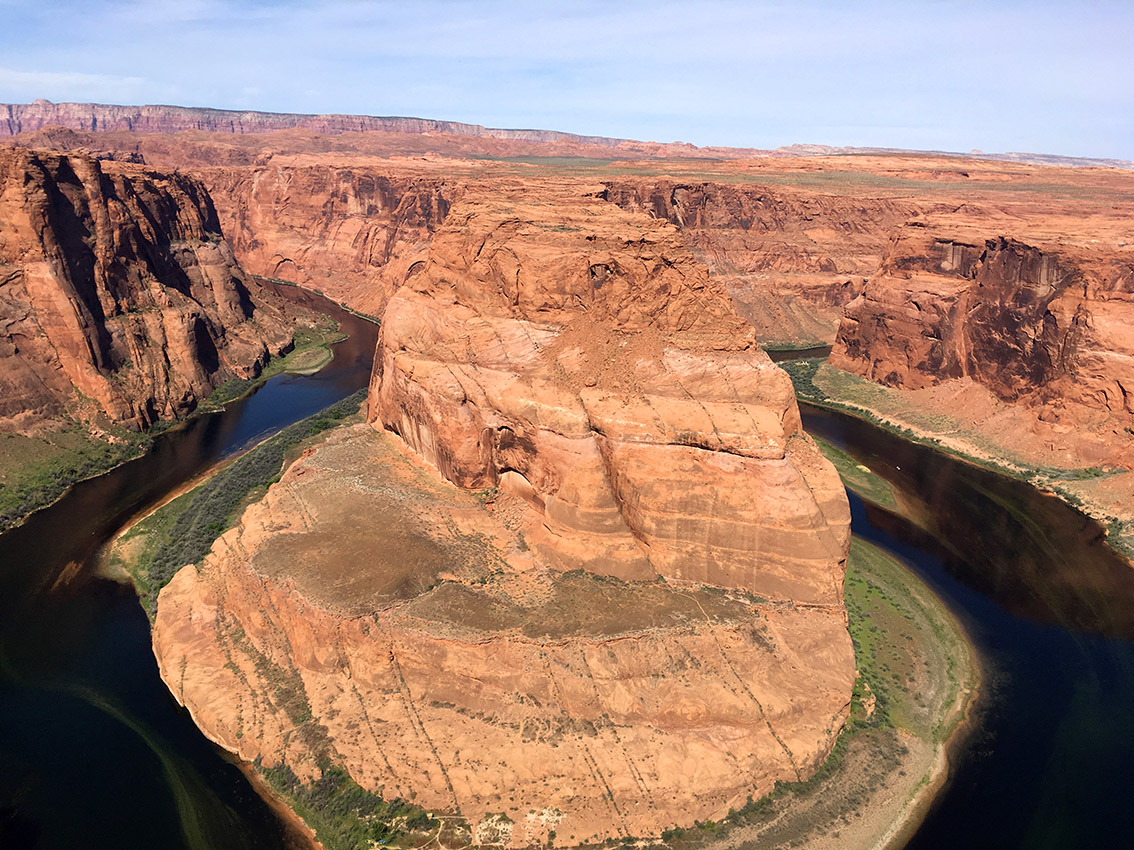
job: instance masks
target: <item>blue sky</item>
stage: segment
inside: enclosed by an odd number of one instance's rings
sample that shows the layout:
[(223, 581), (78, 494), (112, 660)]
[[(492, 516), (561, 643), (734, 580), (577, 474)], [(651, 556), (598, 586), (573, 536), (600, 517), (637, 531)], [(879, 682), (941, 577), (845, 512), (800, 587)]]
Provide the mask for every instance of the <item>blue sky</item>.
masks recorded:
[(458, 0), (292, 2), (201, 0), (88, 0), (84, 2), (0, 0), (0, 103), (32, 100), (158, 103), (279, 111), (405, 115), (703, 145), (773, 147), (794, 142), (957, 150), (1024, 151), (1134, 159), (1134, 4), (1127, 2), (972, 2), (968, 0), (885, 2), (691, 2), (465, 2)]

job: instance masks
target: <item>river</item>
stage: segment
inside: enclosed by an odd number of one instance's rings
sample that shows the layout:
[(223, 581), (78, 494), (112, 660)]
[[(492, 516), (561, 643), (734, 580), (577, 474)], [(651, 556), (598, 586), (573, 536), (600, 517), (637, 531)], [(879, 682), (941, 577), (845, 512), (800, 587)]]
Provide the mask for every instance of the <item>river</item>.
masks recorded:
[(914, 444), (854, 418), (801, 404), (805, 428), (842, 448), (894, 486), (908, 520), (852, 498), (852, 531), (901, 557), (942, 598), (963, 622), (984, 664), (984, 685), (974, 733), (955, 751), (951, 781), (908, 846), (912, 850), (995, 848), (999, 850), (1102, 850), (1134, 847), (1134, 778), (1134, 570), (1102, 543), (1102, 528), (1061, 501), (1030, 486)]
[(278, 375), (221, 413), (201, 416), (157, 438), (152, 452), (97, 478), (78, 484), (62, 499), (0, 537), (0, 848), (33, 848), (235, 850), (309, 846), (259, 798), (240, 769), (200, 734), (186, 713), (175, 704), (161, 680), (151, 649), (149, 623), (131, 588), (99, 577), (94, 570), (97, 551), (128, 519), (210, 465), (358, 390), (369, 381), (377, 327), (300, 288), (265, 285), (281, 295), (332, 315), (351, 337), (334, 347), (335, 359), (319, 373), (309, 376)]
[[(169, 696), (152, 656), (148, 623), (130, 588), (99, 577), (92, 568), (98, 549), (129, 518), (222, 457), (365, 386), (369, 377), (376, 328), (302, 289), (280, 288), (283, 295), (303, 300), (335, 316), (351, 335), (328, 367), (312, 377), (279, 376), (221, 414), (203, 416), (157, 439), (152, 454), (86, 483), (0, 538), (0, 848), (27, 848), (271, 848), (301, 846), (303, 841), (259, 798), (240, 769), (203, 737)], [(1134, 572), (1101, 544), (1099, 528), (1062, 503), (1022, 484), (915, 446), (861, 421), (804, 406), (805, 426), (843, 448), (895, 485), (910, 521), (852, 499), (854, 532), (903, 557), (964, 621), (987, 667), (977, 730), (957, 753), (953, 779), (914, 838), (912, 848), (1127, 848), (1131, 842), (1130, 767), (1134, 759)]]

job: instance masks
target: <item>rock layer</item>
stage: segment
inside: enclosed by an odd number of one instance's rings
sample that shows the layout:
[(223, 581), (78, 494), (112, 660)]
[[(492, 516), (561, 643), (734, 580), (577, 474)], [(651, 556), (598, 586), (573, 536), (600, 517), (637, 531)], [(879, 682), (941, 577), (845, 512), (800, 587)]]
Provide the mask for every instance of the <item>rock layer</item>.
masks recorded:
[(955, 378), (968, 378), (989, 388), (1000, 400), (1030, 404), (1078, 404), (1126, 417), (1134, 416), (1134, 319), (1134, 254), (1117, 246), (1101, 253), (1095, 246), (1054, 239), (1013, 221), (1001, 230), (974, 221), (929, 219), (912, 222), (899, 233), (879, 273), (870, 280), (862, 296), (847, 307), (831, 363), (893, 387), (917, 389)]
[(280, 350), (291, 338), (280, 317), (253, 304), (203, 185), (195, 179), (116, 164), (104, 165), (89, 157), (0, 148), (0, 299), (4, 324), (0, 327), (1, 419), (18, 428), (58, 414), (78, 397), (92, 398), (111, 419), (138, 427), (187, 412), (223, 378), (254, 376), (270, 354)]

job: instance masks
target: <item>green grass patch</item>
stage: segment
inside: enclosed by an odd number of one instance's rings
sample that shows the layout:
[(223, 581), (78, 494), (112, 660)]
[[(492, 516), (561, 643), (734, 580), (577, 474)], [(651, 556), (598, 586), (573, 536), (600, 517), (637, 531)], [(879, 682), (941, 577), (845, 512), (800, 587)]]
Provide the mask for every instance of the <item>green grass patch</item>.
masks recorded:
[(182, 566), (199, 562), (208, 552), (216, 538), (232, 527), (249, 501), (280, 478), (286, 457), (301, 443), (333, 427), (358, 420), (358, 409), (367, 392), (363, 389), (320, 412), (282, 430), (243, 455), (195, 488), (158, 509), (136, 524), (117, 541), (110, 556), (111, 563), (123, 567), (134, 579), (143, 605), (152, 619), (155, 612), (157, 594)]
[(823, 439), (813, 435), (812, 437), (825, 457), (833, 463), (845, 486), (866, 500), (890, 509), (898, 507), (894, 489), (891, 484), (845, 452)]
[(11, 433), (0, 435), (0, 531), (13, 526), (30, 513), (55, 501), (75, 482), (99, 475), (127, 461), (143, 455), (150, 445), (151, 437), (117, 427), (108, 428), (109, 438), (93, 437), (86, 427), (78, 423), (71, 423), (58, 430), (31, 437)]

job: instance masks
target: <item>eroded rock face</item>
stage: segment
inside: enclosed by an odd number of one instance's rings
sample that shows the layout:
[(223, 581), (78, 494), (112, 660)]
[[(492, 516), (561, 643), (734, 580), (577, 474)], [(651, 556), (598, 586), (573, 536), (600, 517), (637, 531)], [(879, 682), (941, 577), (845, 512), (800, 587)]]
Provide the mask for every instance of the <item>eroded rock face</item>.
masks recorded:
[(1049, 239), (998, 235), (974, 223), (927, 221), (913, 223), (901, 231), (878, 275), (871, 279), (861, 297), (848, 306), (831, 363), (893, 387), (916, 389), (954, 378), (969, 378), (987, 387), (1001, 400), (1034, 404), (1077, 403), (1126, 417), (1134, 413), (1134, 256), (1112, 246), (1095, 251), (1084, 245), (1054, 243)]
[(918, 208), (911, 200), (819, 194), (781, 186), (741, 183), (652, 181), (641, 179), (608, 182), (605, 196), (626, 210), (641, 211), (667, 220), (678, 227), (692, 252), (731, 295), (762, 339), (811, 339), (831, 341), (845, 305), (861, 293), (865, 280), (877, 270), (889, 246), (892, 232)]
[(328, 163), (302, 157), (274, 157), (265, 164), (243, 168), (207, 168), (198, 170), (216, 204), (223, 228), (241, 265), (252, 274), (288, 280), (318, 290), (363, 312), (379, 316), (391, 294), (426, 256), (431, 235), (443, 221), (458, 190), (442, 178), (384, 173), (372, 166)]
[(841, 606), (841, 565), (848, 539), (846, 498), (838, 478), (802, 431), (790, 380), (752, 343), (752, 334), (668, 222), (624, 211), (574, 186), (482, 191), (469, 189), (435, 237), (429, 262), (398, 291), (385, 313), (371, 395), (371, 419), (398, 434), (448, 480), (467, 489), (501, 486), (525, 496), (542, 519), (543, 528), (532, 541), (542, 555), (562, 569), (581, 568), (638, 581), (659, 575), (743, 588), (768, 597)]
[(62, 412), (76, 392), (93, 400), (114, 420), (143, 427), (162, 417), (173, 417), (187, 412), (223, 378), (254, 376), (271, 352), (279, 351), (291, 337), (280, 321), (261, 323), (228, 245), (222, 240), (217, 219), (204, 187), (195, 179), (116, 164), (104, 166), (90, 157), (0, 148), (0, 382), (0, 419), (18, 427)]
[(278, 322), (253, 322), (255, 309), (202, 184), (195, 179), (118, 165), (104, 165), (84, 156), (1, 149), (0, 154), (0, 375), (0, 417), (17, 426), (59, 413), (76, 391), (93, 400), (113, 419), (143, 428), (159, 418), (185, 414), (223, 378), (254, 376), (271, 352), (286, 346), (290, 333)]
[(474, 495), (443, 483), (392, 436), (362, 425), (339, 431), (303, 458), (217, 543), (203, 565), (184, 567), (160, 595), (153, 640), (163, 677), (206, 734), (244, 759), (289, 764), (302, 779), (316, 779), (327, 760), (343, 765), (363, 787), (467, 818), (480, 839), (518, 847), (547, 842), (552, 831), (559, 846), (659, 833), (667, 827), (720, 816), (783, 779), (807, 777), (826, 756), (846, 717), (855, 666), (841, 606), (800, 606), (683, 583), (620, 582), (587, 573), (550, 571), (526, 542), (528, 509), (518, 497), (499, 496), (490, 514)]

